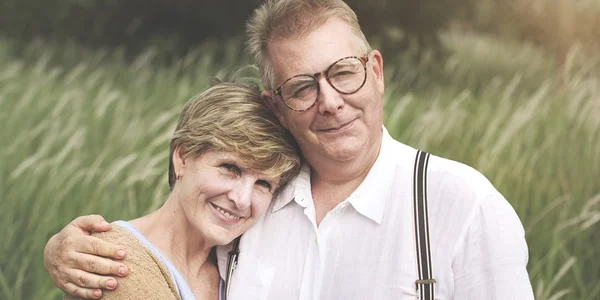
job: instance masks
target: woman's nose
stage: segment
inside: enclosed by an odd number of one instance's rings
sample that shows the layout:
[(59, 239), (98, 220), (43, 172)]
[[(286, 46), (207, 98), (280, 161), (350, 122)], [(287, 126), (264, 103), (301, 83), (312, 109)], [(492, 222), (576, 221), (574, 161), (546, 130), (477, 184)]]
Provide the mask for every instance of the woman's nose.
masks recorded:
[(237, 209), (241, 211), (244, 211), (250, 208), (252, 200), (252, 195), (254, 184), (254, 180), (241, 178), (232, 188), (229, 194), (229, 199), (234, 202)]

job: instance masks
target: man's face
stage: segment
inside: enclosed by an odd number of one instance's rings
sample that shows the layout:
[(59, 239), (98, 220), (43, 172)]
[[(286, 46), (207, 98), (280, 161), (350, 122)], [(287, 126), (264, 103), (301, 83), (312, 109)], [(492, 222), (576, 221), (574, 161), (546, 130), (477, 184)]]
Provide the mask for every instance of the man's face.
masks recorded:
[[(290, 130), (297, 141), (304, 156), (312, 163), (323, 161), (347, 161), (372, 152), (376, 152), (379, 148), (383, 118), (382, 97), (384, 90), (382, 62), (382, 56), (376, 49), (367, 54), (369, 60), (366, 66), (367, 79), (365, 84), (358, 92), (348, 95), (337, 92), (322, 75), (319, 79), (320, 90), (315, 105), (307, 111), (301, 112), (294, 111), (285, 106), (281, 98), (269, 91), (263, 93), (263, 97), (274, 111), (283, 125)], [(334, 18), (306, 36), (296, 39), (279, 39), (272, 42), (267, 50), (274, 69), (276, 87), (282, 84), (286, 79), (299, 74), (313, 74), (323, 71), (340, 58), (351, 56), (363, 56), (367, 55), (361, 49), (359, 39), (345, 22)]]

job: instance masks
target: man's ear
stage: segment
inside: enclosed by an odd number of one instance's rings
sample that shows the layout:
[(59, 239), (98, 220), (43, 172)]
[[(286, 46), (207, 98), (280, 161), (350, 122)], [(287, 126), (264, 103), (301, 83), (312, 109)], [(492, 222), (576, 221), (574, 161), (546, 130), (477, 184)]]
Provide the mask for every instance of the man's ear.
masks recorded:
[(281, 107), (276, 100), (276, 96), (273, 91), (268, 90), (261, 92), (261, 98), (266, 105), (272, 112), (274, 114), (281, 124), (281, 125), (287, 129), (289, 129), (285, 120), (279, 109)]
[(377, 50), (372, 50), (370, 54), (370, 61), (377, 85), (378, 90), (382, 96), (384, 93), (384, 80), (383, 63), (383, 59), (381, 53)]

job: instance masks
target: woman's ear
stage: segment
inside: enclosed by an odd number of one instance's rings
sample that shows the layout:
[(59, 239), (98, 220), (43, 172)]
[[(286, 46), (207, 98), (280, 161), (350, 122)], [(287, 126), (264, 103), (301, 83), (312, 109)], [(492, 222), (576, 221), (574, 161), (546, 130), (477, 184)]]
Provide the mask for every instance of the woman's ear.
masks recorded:
[(185, 168), (185, 158), (182, 156), (181, 149), (178, 145), (173, 152), (173, 154), (172, 158), (174, 171), (177, 179), (181, 178), (182, 175), (183, 177), (183, 172)]

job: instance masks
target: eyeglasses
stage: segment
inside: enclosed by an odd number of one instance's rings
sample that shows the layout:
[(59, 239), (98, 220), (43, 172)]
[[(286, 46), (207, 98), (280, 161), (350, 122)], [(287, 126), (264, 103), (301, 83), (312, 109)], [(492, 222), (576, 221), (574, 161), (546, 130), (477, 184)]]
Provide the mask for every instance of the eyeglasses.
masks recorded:
[(328, 83), (338, 92), (342, 94), (351, 94), (355, 93), (363, 87), (367, 79), (366, 64), (368, 61), (368, 56), (363, 57), (352, 56), (339, 59), (322, 72), (313, 74), (304, 74), (296, 75), (284, 81), (283, 84), (274, 90), (274, 94), (280, 96), (289, 109), (300, 112), (310, 109), (316, 102), (320, 90), (320, 86), (318, 81), (321, 76), (325, 76)]

